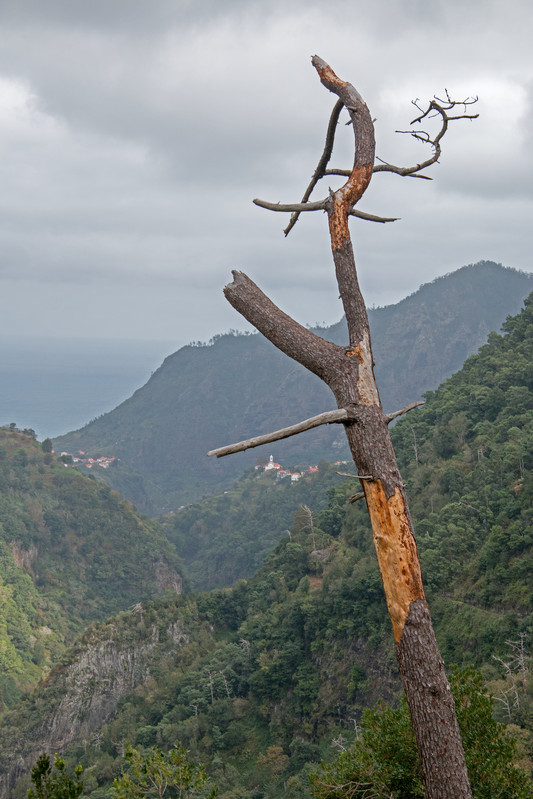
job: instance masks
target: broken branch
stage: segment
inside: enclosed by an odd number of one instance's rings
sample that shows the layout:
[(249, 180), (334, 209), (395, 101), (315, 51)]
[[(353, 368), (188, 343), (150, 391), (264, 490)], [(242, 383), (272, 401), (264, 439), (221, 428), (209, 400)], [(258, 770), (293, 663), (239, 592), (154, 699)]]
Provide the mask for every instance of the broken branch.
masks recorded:
[(337, 409), (332, 411), (326, 412), (310, 418), (299, 423), (279, 430), (271, 433), (258, 436), (230, 445), (207, 452), (208, 457), (214, 455), (218, 458), (226, 455), (231, 454), (283, 439), (325, 424), (338, 423), (349, 421), (349, 413), (344, 409)]
[(233, 282), (224, 287), (224, 294), (231, 305), (277, 347), (287, 355), (297, 361), (325, 381), (331, 383), (340, 359), (345, 361), (344, 348), (325, 340), (298, 323), (276, 306), (246, 274), (233, 270)]

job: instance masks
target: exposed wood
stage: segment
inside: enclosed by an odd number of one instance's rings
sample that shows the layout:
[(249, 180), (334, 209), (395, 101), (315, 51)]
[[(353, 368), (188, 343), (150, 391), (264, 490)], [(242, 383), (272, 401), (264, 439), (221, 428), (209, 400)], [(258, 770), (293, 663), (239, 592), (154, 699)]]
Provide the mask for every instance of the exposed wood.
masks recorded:
[(400, 641), (412, 601), (424, 598), (421, 573), (416, 548), (416, 543), (411, 529), (402, 493), (398, 487), (392, 496), (388, 497), (380, 480), (375, 480), (364, 484), (364, 491), (371, 520), (375, 545), (389, 612), (396, 642)]
[(230, 445), (225, 446), (208, 452), (208, 456), (214, 455), (218, 458), (239, 452), (265, 444), (280, 440), (317, 427), (321, 425), (345, 422), (349, 420), (349, 415), (347, 411), (343, 409), (338, 409), (317, 415), (294, 425), (286, 427), (268, 434), (261, 435)]

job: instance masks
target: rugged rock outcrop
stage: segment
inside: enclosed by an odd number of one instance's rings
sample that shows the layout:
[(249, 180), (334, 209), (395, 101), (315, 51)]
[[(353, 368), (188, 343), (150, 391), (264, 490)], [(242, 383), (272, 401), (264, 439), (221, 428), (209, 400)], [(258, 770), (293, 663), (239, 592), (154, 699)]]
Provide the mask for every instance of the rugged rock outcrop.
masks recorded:
[[(38, 692), (39, 704), (49, 705), (48, 714), (34, 713), (40, 719), (32, 723), (32, 717), (37, 705), (29, 708), (28, 725), (23, 734), (12, 740), (7, 757), (0, 765), (0, 799), (7, 798), (20, 776), (29, 771), (41, 753), (60, 753), (75, 740), (89, 740), (100, 727), (113, 716), (119, 699), (147, 680), (150, 675), (150, 663), (156, 649), (162, 654), (176, 654), (190, 639), (181, 620), (166, 621), (162, 627), (160, 621), (145, 623), (140, 603), (128, 615), (137, 614), (138, 620), (135, 638), (131, 640), (131, 625), (129, 629), (130, 635), (124, 635), (124, 626), (114, 622), (88, 632), (81, 643), (71, 653), (69, 662), (57, 665)], [(2, 731), (5, 744), (10, 736), (6, 728)]]

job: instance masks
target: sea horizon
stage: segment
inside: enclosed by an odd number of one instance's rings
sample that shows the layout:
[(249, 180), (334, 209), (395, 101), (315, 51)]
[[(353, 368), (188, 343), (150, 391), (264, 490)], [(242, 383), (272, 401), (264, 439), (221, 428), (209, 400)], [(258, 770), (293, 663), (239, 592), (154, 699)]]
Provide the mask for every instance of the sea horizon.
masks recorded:
[(181, 342), (113, 339), (115, 340), (65, 337), (36, 338), (27, 336), (5, 340), (0, 350), (0, 425), (5, 426), (14, 422), (19, 429), (34, 429), (38, 440), (53, 438), (80, 428), (95, 418), (114, 409), (144, 385), (166, 356), (183, 346)]

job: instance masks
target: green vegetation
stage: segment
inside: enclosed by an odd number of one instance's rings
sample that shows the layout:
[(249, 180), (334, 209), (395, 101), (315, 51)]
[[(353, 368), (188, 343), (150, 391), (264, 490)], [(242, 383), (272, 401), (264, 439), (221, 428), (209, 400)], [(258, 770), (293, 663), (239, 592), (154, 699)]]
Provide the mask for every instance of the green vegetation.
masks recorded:
[[(130, 500), (142, 511), (152, 515), (170, 512), (205, 495), (228, 488), (257, 457), (253, 451), (218, 460), (204, 457), (206, 452), (218, 446), (277, 429), (332, 408), (331, 393), (320, 380), (275, 349), (260, 335), (243, 336), (231, 334), (217, 337), (207, 346), (186, 346), (167, 358), (147, 383), (118, 408), (76, 431), (56, 439), (55, 449), (73, 453), (80, 448), (94, 455), (103, 454), (120, 458), (119, 464), (98, 475)], [(417, 292), (395, 305), (369, 311), (377, 379), (385, 409), (391, 412), (417, 399), (460, 368), (466, 356), (478, 349), (490, 331), (498, 329), (508, 313), (516, 313), (532, 287), (531, 276), (490, 262), (483, 262), (457, 271), (420, 288)], [(340, 426), (332, 425), (277, 443), (276, 458), (284, 463), (335, 461), (347, 451), (344, 433)], [(338, 343), (346, 344), (346, 330), (344, 321), (328, 329), (319, 329), (319, 334)]]
[(63, 463), (35, 441), (33, 431), (20, 431), (13, 425), (0, 431), (0, 707), (9, 706), (26, 690), (34, 686), (58, 659), (65, 648), (90, 622), (102, 619), (141, 600), (159, 593), (180, 579), (177, 573), (181, 563), (155, 523), (139, 517), (130, 504), (104, 484), (84, 477)]
[[(341, 752), (335, 760), (312, 772), (311, 781), (315, 799), (366, 799), (370, 796), (384, 799), (393, 796), (397, 799), (416, 799), (425, 795), (407, 704), (405, 698), (397, 709), (381, 705), (363, 712), (361, 735), (355, 744)], [(491, 698), (486, 694), (480, 675), (470, 670), (453, 673), (451, 681), (473, 795), (473, 799), (528, 799), (533, 794), (533, 781), (520, 769), (513, 764), (516, 758), (516, 742), (508, 735), (504, 726), (493, 719)]]
[(530, 629), (533, 598), (528, 578), (533, 567), (532, 493), (533, 489), (533, 300), (529, 298), (522, 313), (506, 322), (503, 336), (491, 333), (488, 344), (466, 361), (464, 368), (428, 397), (426, 407), (401, 421), (394, 430), (394, 440), (415, 519), (422, 566), (433, 612), (445, 633), (443, 645), (445, 659), (489, 661), (494, 648)]
[[(60, 735), (72, 734), (63, 755), (68, 768), (83, 764), (85, 792), (95, 799), (111, 798), (113, 781), (120, 778), (128, 741), (142, 759), (182, 745), (193, 763), (203, 766), (224, 799), (300, 799), (309, 795), (309, 773), (332, 760), (339, 746), (348, 750), (331, 768), (342, 779), (371, 782), (375, 793), (394, 790), (416, 797), (418, 773), (395, 665), (392, 637), (366, 511), (362, 503), (349, 504), (356, 480), (337, 484), (332, 469), (322, 466), (313, 489), (327, 496), (327, 503), (313, 514), (306, 495), (286, 534), (251, 579), (205, 593), (168, 597), (138, 604), (105, 623), (93, 625), (61, 661), (38, 692), (17, 702), (0, 722), (0, 763), (4, 772), (13, 774), (30, 751), (38, 750), (51, 718)], [(516, 766), (531, 774), (533, 755), (533, 672), (530, 652), (533, 632), (533, 594), (529, 583), (533, 558), (532, 516), (533, 478), (533, 297), (520, 314), (506, 322), (504, 335), (491, 334), (488, 344), (438, 390), (428, 395), (426, 406), (401, 419), (392, 432), (410, 498), (425, 581), (437, 637), (447, 665), (478, 668), (495, 700), (494, 717), (507, 725), (507, 734), (494, 721), (479, 678), (468, 671), (453, 684), (477, 799), (500, 794), (507, 799), (526, 797), (526, 780)], [(259, 491), (270, 492), (278, 525), (290, 510), (280, 490), (248, 475), (232, 492), (178, 513), (164, 522), (169, 535), (186, 548), (197, 580), (213, 580), (216, 568), (226, 569), (232, 547), (251, 557), (251, 540), (260, 533), (251, 520), (259, 512), (270, 513)], [(218, 531), (202, 573), (199, 552), (187, 539), (187, 529), (194, 536)], [(109, 489), (54, 462), (53, 468), (97, 492)], [(364, 712), (381, 698), (392, 706)], [(48, 456), (35, 444), (40, 459)]]
[[(239, 579), (251, 577), (280, 540), (289, 534), (294, 515), (300, 507), (304, 506), (316, 512), (327, 504), (328, 488), (343, 481), (337, 472), (341, 467), (320, 462), (318, 473), (306, 476), (296, 483), (291, 483), (290, 479), (276, 479), (276, 473), (251, 470), (229, 490), (183, 509), (160, 520), (166, 535), (182, 557), (191, 589), (196, 591), (229, 586)], [(310, 515), (306, 518), (304, 513), (300, 524), (310, 526)]]
[(38, 759), (31, 773), (31, 781), (34, 787), (28, 791), (28, 799), (78, 799), (83, 789), (83, 783), (81, 779), (82, 768), (79, 764), (74, 770), (74, 775), (70, 776), (67, 772), (65, 766), (65, 761), (56, 754), (52, 766), (48, 755), (43, 753)]
[(130, 746), (126, 748), (125, 757), (129, 767), (114, 782), (114, 795), (116, 799), (145, 799), (143, 798), (163, 799), (168, 796), (174, 799), (215, 799), (218, 790), (211, 785), (204, 768), (191, 763), (184, 748), (177, 743), (167, 754), (155, 746), (143, 752)]

